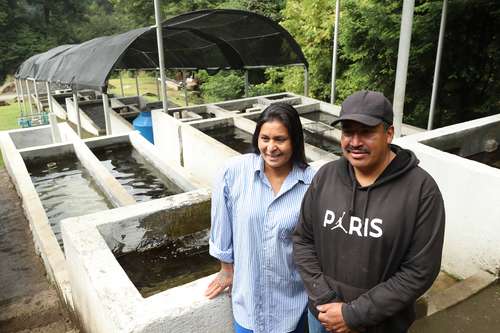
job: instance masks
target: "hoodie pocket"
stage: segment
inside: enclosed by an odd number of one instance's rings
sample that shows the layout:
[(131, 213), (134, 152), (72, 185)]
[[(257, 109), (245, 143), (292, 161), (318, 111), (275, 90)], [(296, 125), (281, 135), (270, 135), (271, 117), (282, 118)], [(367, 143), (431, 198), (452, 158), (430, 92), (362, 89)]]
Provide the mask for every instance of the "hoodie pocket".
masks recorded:
[(364, 288), (358, 288), (344, 283), (333, 279), (325, 275), (326, 280), (331, 288), (336, 292), (339, 300), (346, 303), (350, 302), (358, 298), (359, 296), (368, 291), (368, 289)]

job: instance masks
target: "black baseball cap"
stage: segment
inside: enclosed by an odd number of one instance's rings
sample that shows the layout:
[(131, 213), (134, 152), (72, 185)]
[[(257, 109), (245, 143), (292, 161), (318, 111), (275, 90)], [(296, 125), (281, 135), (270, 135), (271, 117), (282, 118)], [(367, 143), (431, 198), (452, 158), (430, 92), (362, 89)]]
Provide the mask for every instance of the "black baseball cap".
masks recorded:
[(383, 122), (392, 125), (393, 121), (393, 110), (392, 105), (389, 101), (383, 94), (379, 92), (362, 90), (354, 93), (345, 99), (341, 106), (340, 117), (330, 124), (333, 126), (338, 123), (345, 120), (350, 120), (358, 122), (368, 126), (376, 126)]

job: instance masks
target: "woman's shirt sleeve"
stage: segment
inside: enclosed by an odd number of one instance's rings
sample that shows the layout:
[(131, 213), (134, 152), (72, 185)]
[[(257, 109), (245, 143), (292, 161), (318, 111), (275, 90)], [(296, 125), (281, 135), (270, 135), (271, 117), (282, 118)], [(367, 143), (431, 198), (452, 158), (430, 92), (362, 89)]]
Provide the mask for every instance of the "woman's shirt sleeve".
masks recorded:
[(211, 204), (211, 225), (209, 245), (209, 254), (225, 263), (231, 263), (234, 261), (233, 256), (232, 228), (231, 205), (229, 193), (228, 181), (227, 180), (229, 171), (226, 167), (216, 178), (214, 183)]

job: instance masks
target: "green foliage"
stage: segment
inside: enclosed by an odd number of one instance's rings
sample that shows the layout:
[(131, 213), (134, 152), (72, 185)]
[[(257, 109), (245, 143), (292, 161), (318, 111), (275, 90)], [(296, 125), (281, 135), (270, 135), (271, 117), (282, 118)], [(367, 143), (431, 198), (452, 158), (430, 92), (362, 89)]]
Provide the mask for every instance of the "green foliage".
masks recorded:
[[(14, 73), (20, 63), (32, 55), (62, 44), (77, 43), (99, 36), (118, 33), (134, 28), (154, 24), (154, 6), (152, 0), (0, 0), (0, 83), (9, 74)], [(496, 0), (453, 0), (449, 2), (447, 26), (439, 85), (436, 125), (442, 126), (499, 112), (500, 70), (499, 66), (500, 52), (500, 2)], [(339, 53), (337, 73), (337, 103), (356, 90), (365, 89), (380, 90), (392, 100), (397, 59), (402, 1), (378, 0), (342, 0), (339, 40)], [(166, 18), (193, 10), (213, 8), (229, 8), (251, 10), (279, 21), (299, 43), (309, 63), (309, 90), (311, 96), (328, 101), (330, 96), (332, 44), (335, 0), (174, 0), (162, 2), (162, 18)], [(425, 128), (429, 107), (442, 4), (442, 0), (420, 0), (415, 2), (415, 12), (405, 100), (405, 122)], [(234, 72), (222, 72), (212, 77), (205, 71), (199, 71), (196, 75), (200, 82), (203, 96), (210, 101), (242, 97), (244, 88), (243, 74)], [(304, 72), (300, 67), (269, 69), (265, 71), (265, 82), (250, 85), (251, 96), (283, 91), (303, 93)], [(168, 72), (168, 77), (174, 77), (175, 72)]]
[[(331, 69), (332, 39), (333, 33), (334, 11), (334, 1), (326, 0), (288, 0), (283, 13), (283, 19), (282, 24), (291, 34), (302, 48), (305, 56), (309, 63), (309, 91), (311, 96), (320, 99), (327, 99), (329, 95), (329, 84)], [(284, 89), (292, 92), (303, 93), (304, 74), (302, 68), (289, 68), (284, 70), (284, 77), (283, 81)]]
[(207, 77), (205, 83), (201, 87), (202, 97), (207, 102), (213, 102), (225, 100), (235, 99), (243, 97), (244, 91), (244, 79), (242, 74), (231, 71), (220, 71), (219, 73)]
[[(448, 15), (439, 86), (436, 125), (441, 126), (464, 121), (494, 113), (498, 113), (500, 84), (500, 72), (498, 63), (500, 48), (498, 37), (500, 30), (500, 2), (492, 0), (458, 0), (449, 2)], [(392, 100), (398, 49), (402, 2), (387, 1), (367, 1), (343, 0), (340, 40), (340, 60), (345, 68), (340, 71), (338, 83), (338, 102), (356, 90), (365, 89), (380, 90)], [(416, 2), (409, 61), (404, 114), (404, 121), (422, 127), (426, 127), (431, 94), (442, 4), (442, 1), (430, 0)]]

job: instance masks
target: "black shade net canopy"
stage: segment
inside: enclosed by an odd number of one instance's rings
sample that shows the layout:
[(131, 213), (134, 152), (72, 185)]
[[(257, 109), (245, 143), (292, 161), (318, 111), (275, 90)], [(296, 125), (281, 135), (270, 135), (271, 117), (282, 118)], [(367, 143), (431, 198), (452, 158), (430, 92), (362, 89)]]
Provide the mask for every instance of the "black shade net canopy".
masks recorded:
[[(219, 10), (202, 10), (179, 15), (162, 22), (163, 42), (166, 68), (175, 69), (246, 69), (276, 66), (299, 65), (309, 66), (300, 47), (290, 34), (281, 26), (267, 17), (252, 12), (237, 10), (221, 9)], [(108, 77), (114, 69), (151, 69), (158, 68), (158, 51), (155, 26), (136, 29), (120, 34), (95, 38), (78, 45), (62, 45), (27, 59), (18, 69), (16, 77), (20, 79), (32, 78), (41, 81), (46, 81), (72, 85), (77, 88), (88, 88), (105, 91)]]

